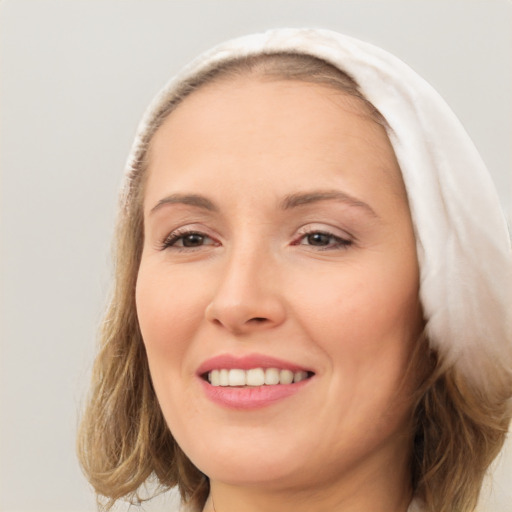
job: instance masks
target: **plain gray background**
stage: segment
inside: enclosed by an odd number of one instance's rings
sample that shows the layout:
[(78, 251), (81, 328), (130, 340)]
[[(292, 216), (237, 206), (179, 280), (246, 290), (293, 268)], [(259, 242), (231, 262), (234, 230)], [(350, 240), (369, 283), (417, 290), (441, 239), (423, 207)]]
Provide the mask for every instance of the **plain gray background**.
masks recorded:
[[(0, 3), (0, 34), (1, 296), (2, 326), (0, 373), (0, 512), (83, 512), (95, 510), (94, 498), (77, 465), (74, 448), (77, 413), (84, 395), (95, 344), (95, 335), (109, 286), (109, 248), (116, 207), (117, 190), (136, 126), (146, 104), (167, 78), (198, 53), (230, 37), (280, 26), (319, 26), (334, 29), (373, 42), (402, 58), (435, 86), (460, 117), (491, 170), (509, 219), (512, 211), (512, 5), (509, 1), (388, 0), (223, 0), (143, 1), (5, 0)], [(493, 512), (510, 512), (512, 500), (512, 455), (510, 447), (499, 465), (486, 509)], [(160, 499), (144, 509), (161, 512), (174, 508)]]

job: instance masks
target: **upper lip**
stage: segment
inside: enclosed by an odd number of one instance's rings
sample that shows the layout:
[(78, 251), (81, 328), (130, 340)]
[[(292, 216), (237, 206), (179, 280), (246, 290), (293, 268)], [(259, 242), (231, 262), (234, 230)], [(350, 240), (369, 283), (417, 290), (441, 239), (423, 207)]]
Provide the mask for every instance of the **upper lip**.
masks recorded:
[(254, 368), (275, 368), (289, 370), (294, 372), (301, 371), (307, 371), (312, 373), (311, 369), (302, 365), (263, 354), (250, 354), (243, 356), (236, 356), (229, 354), (220, 354), (205, 361), (200, 365), (197, 371), (198, 375), (203, 375), (215, 369), (239, 369), (248, 370)]

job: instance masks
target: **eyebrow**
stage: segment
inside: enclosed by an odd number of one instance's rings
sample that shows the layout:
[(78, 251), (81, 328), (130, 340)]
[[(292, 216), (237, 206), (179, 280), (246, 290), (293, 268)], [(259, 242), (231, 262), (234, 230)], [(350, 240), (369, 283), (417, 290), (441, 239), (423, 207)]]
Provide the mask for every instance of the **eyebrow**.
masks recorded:
[(379, 217), (378, 216), (371, 206), (364, 202), (344, 192), (336, 190), (319, 190), (305, 193), (297, 193), (286, 196), (281, 202), (281, 208), (285, 210), (322, 201), (331, 200), (338, 201), (346, 204), (349, 206), (360, 208), (375, 217)]
[(198, 207), (210, 211), (218, 211), (218, 209), (211, 200), (201, 195), (195, 194), (173, 194), (158, 201), (156, 205), (151, 209), (149, 213), (152, 214), (159, 210), (161, 208), (166, 205), (175, 204), (183, 204)]
[[(375, 211), (366, 203), (344, 192), (336, 190), (320, 190), (310, 192), (300, 193), (296, 193), (288, 195), (280, 202), (280, 208), (286, 210), (315, 203), (318, 202), (332, 200), (341, 202), (353, 207), (361, 208), (373, 216), (378, 217)], [(196, 207), (215, 212), (219, 211), (218, 207), (209, 199), (204, 196), (197, 194), (172, 194), (161, 199), (157, 203), (150, 211), (150, 215), (154, 213), (164, 206), (172, 204), (183, 204)]]

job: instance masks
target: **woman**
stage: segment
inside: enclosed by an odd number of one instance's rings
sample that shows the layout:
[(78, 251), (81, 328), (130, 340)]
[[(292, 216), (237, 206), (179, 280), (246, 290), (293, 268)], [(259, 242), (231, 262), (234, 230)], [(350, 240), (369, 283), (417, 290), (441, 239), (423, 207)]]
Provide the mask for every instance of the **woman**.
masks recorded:
[(145, 114), (130, 158), (118, 229), (116, 286), (104, 328), (102, 347), (96, 363), (91, 400), (83, 420), (79, 443), (82, 464), (98, 494), (108, 498), (107, 505), (122, 497), (133, 497), (152, 474), (164, 488), (179, 486), (184, 502), (191, 510), (227, 511), (473, 511), (485, 472), (503, 444), (511, 416), (512, 356), (509, 299), (511, 274), (509, 237), (492, 185), (478, 154), (449, 109), (429, 86), (401, 62), (376, 47), (323, 30), (278, 30), (225, 43), (200, 57), (164, 88)]

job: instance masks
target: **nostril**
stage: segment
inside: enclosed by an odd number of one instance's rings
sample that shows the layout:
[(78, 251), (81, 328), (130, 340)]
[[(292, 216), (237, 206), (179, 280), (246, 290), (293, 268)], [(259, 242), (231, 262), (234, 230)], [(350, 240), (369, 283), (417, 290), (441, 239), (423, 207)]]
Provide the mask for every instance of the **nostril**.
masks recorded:
[(251, 321), (257, 323), (262, 323), (266, 321), (267, 319), (263, 317), (255, 317), (250, 320)]

